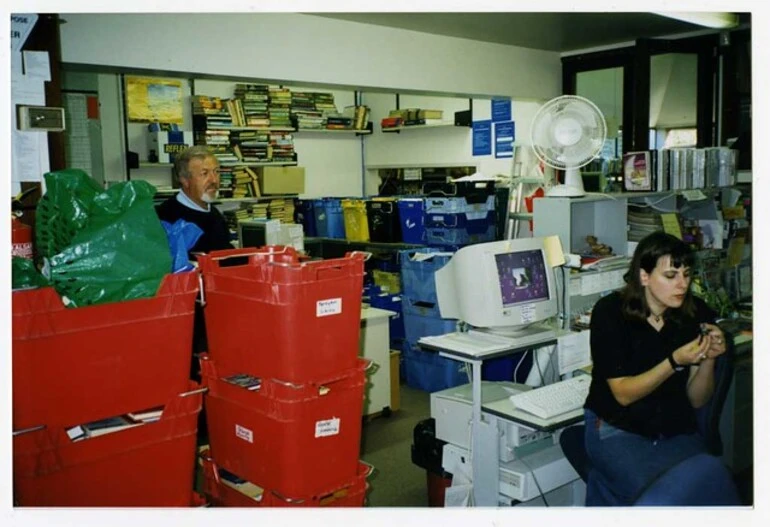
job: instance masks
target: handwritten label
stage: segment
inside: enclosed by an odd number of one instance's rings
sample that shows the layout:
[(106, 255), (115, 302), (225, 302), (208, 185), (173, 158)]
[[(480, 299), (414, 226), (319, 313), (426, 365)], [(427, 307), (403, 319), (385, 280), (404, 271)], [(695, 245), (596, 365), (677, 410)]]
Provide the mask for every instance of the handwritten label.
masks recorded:
[(330, 436), (339, 434), (340, 428), (340, 418), (333, 417), (333, 418), (327, 420), (317, 421), (315, 427), (315, 438)]
[(235, 426), (235, 433), (237, 437), (246, 441), (253, 444), (253, 432), (250, 430), (237, 424)]
[(342, 298), (335, 298), (333, 299), (329, 299), (321, 300), (317, 301), (316, 308), (316, 316), (319, 317), (330, 316), (334, 315), (341, 314), (342, 310)]

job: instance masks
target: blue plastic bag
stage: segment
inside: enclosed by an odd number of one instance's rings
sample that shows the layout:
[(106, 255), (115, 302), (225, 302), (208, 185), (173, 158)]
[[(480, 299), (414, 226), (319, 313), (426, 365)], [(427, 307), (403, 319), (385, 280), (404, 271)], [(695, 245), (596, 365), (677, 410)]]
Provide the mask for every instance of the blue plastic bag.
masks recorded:
[(196, 224), (180, 219), (172, 224), (161, 220), (161, 223), (166, 232), (167, 237), (172, 260), (172, 273), (182, 272), (192, 270), (194, 267), (188, 258), (188, 252), (195, 244), (203, 233), (203, 231)]

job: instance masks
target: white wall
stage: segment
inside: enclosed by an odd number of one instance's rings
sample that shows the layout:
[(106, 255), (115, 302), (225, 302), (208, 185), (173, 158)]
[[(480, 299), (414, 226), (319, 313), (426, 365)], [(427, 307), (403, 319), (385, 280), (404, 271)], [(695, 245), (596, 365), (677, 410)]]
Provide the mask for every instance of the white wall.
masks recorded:
[(481, 42), (292, 13), (206, 14), (67, 14), (61, 16), (68, 22), (61, 26), (62, 63), (66, 63), (182, 73), (191, 77), (201, 74), (280, 81), (288, 83), (314, 85), (324, 84), (364, 88), (380, 88), (484, 96), (508, 96), (521, 98), (548, 99), (561, 93), (561, 65), (558, 53)]
[[(560, 94), (561, 70), (559, 54), (290, 13), (224, 14), (123, 14), (65, 14), (61, 34), (62, 60), (71, 71), (86, 66), (99, 66), (123, 72), (158, 76), (195, 78), (193, 91), (198, 94), (231, 97), (234, 81), (199, 80), (203, 77), (238, 78), (250, 82), (276, 82), (297, 90), (304, 86), (316, 91), (332, 91), (340, 109), (353, 101), (353, 88), (365, 88), (362, 101), (372, 108), (371, 119), (376, 125), (372, 136), (295, 134), (295, 148), (307, 174), (305, 197), (373, 195), (379, 182), (372, 171), (365, 171), (364, 165), (472, 165), (489, 174), (511, 174), (511, 162), (488, 156), (472, 156), (472, 135), (469, 128), (453, 127), (409, 131), (399, 134), (382, 134), (378, 123), (395, 105), (395, 90), (401, 92), (401, 107), (443, 108), (450, 119), (455, 109), (467, 109), (468, 97), (474, 95), (474, 120), (489, 119), (491, 96), (544, 100)], [(106, 180), (115, 179), (116, 170), (125, 166), (122, 138), (114, 130), (104, 142)], [(518, 142), (528, 143), (529, 125), (538, 104), (515, 101), (513, 111)], [(128, 124), (129, 147), (146, 160), (144, 125)], [(163, 185), (170, 169), (143, 169), (130, 175)], [(413, 95), (416, 91), (447, 94), (439, 98)], [(117, 105), (106, 112), (115, 115), (122, 113)], [(113, 90), (111, 103), (118, 105), (117, 93)]]

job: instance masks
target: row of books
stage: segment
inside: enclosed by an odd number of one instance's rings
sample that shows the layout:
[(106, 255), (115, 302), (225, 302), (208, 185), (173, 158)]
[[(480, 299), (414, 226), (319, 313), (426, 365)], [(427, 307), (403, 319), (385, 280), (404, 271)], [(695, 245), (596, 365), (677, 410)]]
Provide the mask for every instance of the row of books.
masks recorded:
[(710, 147), (708, 148), (675, 148), (625, 153), (623, 157), (623, 172), (624, 191), (661, 191), (695, 189), (730, 186), (736, 183), (736, 151), (725, 147)]
[[(295, 207), (293, 198), (273, 198), (262, 201), (241, 203), (239, 208), (232, 210), (227, 210), (223, 212), (229, 228), (233, 230), (237, 230), (238, 222), (245, 220), (259, 220), (276, 219), (285, 224), (294, 223)], [(235, 197), (248, 197), (246, 196), (232, 196)]]
[(408, 126), (432, 124), (440, 124), (444, 123), (443, 118), (443, 110), (413, 108), (397, 109), (390, 111), (388, 117), (381, 119), (381, 128), (392, 128), (402, 126)]

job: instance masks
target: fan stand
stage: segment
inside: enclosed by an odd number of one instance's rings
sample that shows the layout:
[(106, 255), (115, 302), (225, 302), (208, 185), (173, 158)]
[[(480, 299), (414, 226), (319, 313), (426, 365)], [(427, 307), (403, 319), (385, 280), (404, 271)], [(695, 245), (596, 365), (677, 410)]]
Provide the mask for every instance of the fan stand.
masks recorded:
[(574, 168), (573, 167), (565, 169), (565, 183), (561, 185), (555, 185), (546, 193), (546, 197), (582, 197), (586, 194), (579, 168)]

